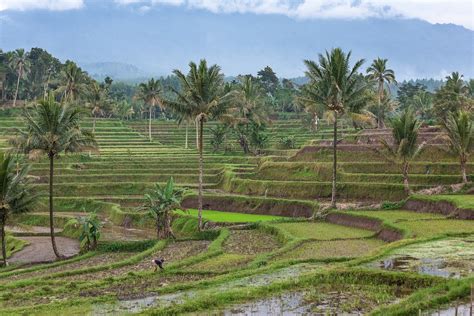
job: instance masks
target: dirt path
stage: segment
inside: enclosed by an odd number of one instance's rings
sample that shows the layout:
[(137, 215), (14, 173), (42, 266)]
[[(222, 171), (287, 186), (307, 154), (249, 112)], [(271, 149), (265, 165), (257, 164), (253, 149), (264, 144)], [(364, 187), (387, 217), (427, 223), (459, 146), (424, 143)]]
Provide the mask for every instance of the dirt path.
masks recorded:
[[(26, 241), (30, 244), (21, 250), (13, 254), (9, 260), (9, 262), (16, 263), (37, 263), (54, 261), (56, 258), (53, 251), (50, 237), (18, 237), (18, 238)], [(58, 247), (58, 251), (64, 256), (69, 257), (77, 254), (80, 249), (79, 241), (64, 237), (56, 237), (56, 242)]]
[[(13, 233), (32, 234), (48, 234), (50, 233), (50, 229), (49, 227), (41, 226), (28, 226), (24, 225), (26, 226), (6, 226), (6, 230), (9, 232)], [(62, 232), (62, 228), (55, 228), (55, 233), (58, 233)]]

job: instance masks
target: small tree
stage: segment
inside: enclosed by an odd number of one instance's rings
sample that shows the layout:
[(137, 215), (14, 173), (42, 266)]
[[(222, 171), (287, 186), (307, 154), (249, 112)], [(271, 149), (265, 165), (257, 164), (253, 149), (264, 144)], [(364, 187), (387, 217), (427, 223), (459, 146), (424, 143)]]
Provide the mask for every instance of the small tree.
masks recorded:
[(392, 128), (393, 144), (389, 144), (386, 140), (380, 140), (385, 150), (383, 153), (387, 159), (394, 163), (401, 165), (402, 172), (405, 191), (407, 194), (411, 194), (408, 175), (409, 171), (409, 165), (412, 160), (416, 158), (424, 147), (424, 142), (420, 145), (417, 144), (419, 129), (421, 125), (420, 121), (416, 119), (414, 111), (410, 108), (408, 108), (398, 117), (392, 120)]
[(181, 203), (184, 190), (179, 188), (176, 188), (172, 176), (164, 187), (161, 186), (157, 183), (152, 191), (145, 195), (145, 199), (144, 208), (148, 210), (151, 216), (155, 219), (157, 236), (158, 239), (165, 239), (171, 237), (175, 238), (171, 226), (171, 215), (170, 213), (173, 209), (180, 208)]
[(218, 152), (225, 143), (228, 131), (228, 126), (227, 126), (223, 124), (219, 124), (209, 130), (211, 134), (211, 140), (210, 140), (213, 150), (213, 152)]
[(101, 222), (96, 213), (91, 213), (87, 215), (89, 216), (79, 218), (79, 223), (81, 227), (81, 234), (79, 238), (81, 242), (84, 242), (84, 248), (87, 250), (92, 250), (96, 249), (98, 241), (101, 235), (100, 231), (102, 227)]
[(460, 111), (456, 114), (450, 113), (447, 118), (443, 123), (444, 129), (446, 130), (448, 141), (449, 139), (450, 150), (459, 157), (463, 184), (468, 182), (466, 171), (466, 165), (474, 144), (474, 131), (472, 119), (467, 112)]
[(11, 214), (29, 211), (35, 202), (37, 196), (32, 193), (32, 189), (27, 177), (29, 169), (28, 164), (18, 170), (11, 156), (9, 155), (0, 154), (0, 222), (3, 263), (5, 267), (7, 264), (6, 241), (5, 227), (8, 218)]

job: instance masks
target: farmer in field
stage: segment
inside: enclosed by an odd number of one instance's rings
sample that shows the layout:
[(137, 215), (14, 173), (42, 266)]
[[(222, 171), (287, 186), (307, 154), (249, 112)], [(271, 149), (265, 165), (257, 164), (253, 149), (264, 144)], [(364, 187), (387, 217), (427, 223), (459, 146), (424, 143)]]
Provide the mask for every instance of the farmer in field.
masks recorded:
[(163, 264), (165, 260), (162, 258), (160, 259), (153, 259), (152, 262), (154, 264), (155, 268), (154, 272), (156, 272), (158, 269), (159, 267), (162, 271), (163, 269), (164, 271)]

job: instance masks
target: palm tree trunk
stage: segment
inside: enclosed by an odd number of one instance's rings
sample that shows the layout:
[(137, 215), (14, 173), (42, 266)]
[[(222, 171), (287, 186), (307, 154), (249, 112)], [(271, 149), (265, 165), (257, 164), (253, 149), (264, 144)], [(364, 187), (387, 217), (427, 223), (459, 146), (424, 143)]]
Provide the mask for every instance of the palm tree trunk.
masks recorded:
[(336, 208), (336, 198), (337, 190), (336, 192), (337, 176), (337, 113), (338, 112), (334, 111), (334, 120), (333, 141), (333, 166), (332, 185), (331, 206), (332, 208)]
[(385, 127), (384, 121), (382, 115), (382, 104), (383, 86), (383, 81), (379, 81), (378, 94), (378, 116), (377, 118), (378, 128), (381, 129)]
[(49, 154), (50, 163), (49, 188), (49, 204), (50, 226), (50, 232), (52, 245), (54, 253), (55, 254), (57, 258), (61, 258), (61, 256), (58, 251), (57, 248), (55, 239), (54, 226), (53, 202), (53, 187), (54, 165), (54, 156), (53, 154)]
[(463, 154), (461, 157), (460, 163), (462, 179), (463, 183), (467, 183), (468, 182), (466, 170), (466, 165), (467, 159)]
[(162, 237), (161, 229), (160, 228), (161, 224), (160, 222), (160, 218), (157, 214), (156, 221), (156, 228), (157, 238), (159, 241)]
[(152, 122), (152, 106), (150, 106), (149, 111), (149, 124), (148, 128), (149, 136), (149, 141), (152, 142), (151, 124)]
[(4, 209), (2, 213), (1, 220), (1, 236), (2, 248), (3, 266), (7, 266), (7, 262), (6, 243), (6, 236), (5, 232), (6, 218), (6, 213), (5, 215), (6, 210)]
[(188, 123), (186, 120), (185, 131), (185, 149), (188, 149)]
[(202, 195), (203, 195), (203, 144), (203, 119), (204, 118), (200, 117), (199, 122), (199, 141), (198, 145), (199, 149), (199, 167), (198, 200), (198, 226), (200, 232), (202, 229), (202, 217), (203, 199)]
[(92, 132), (95, 133), (96, 121), (96, 117), (94, 114), (93, 119), (93, 127)]
[(196, 132), (196, 149), (197, 147), (199, 151), (199, 127), (197, 119), (195, 122)]
[(407, 161), (404, 161), (403, 164), (403, 173), (404, 189), (406, 194), (409, 195), (411, 194), (411, 190), (410, 190), (408, 173), (409, 165)]
[(14, 96), (13, 107), (15, 107), (18, 94), (19, 89), (20, 75), (21, 77), (22, 67), (21, 65), (18, 72), (18, 75), (16, 87), (16, 91)]

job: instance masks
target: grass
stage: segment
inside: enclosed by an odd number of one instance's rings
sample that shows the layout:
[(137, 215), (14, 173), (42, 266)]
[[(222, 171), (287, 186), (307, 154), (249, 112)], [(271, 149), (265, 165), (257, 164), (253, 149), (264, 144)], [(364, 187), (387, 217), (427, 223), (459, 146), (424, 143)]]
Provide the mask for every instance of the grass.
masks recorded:
[(218, 256), (208, 259), (197, 264), (189, 267), (189, 271), (209, 271), (218, 272), (227, 270), (241, 266), (247, 264), (253, 257), (252, 255), (232, 254), (222, 254)]
[(386, 220), (392, 222), (404, 221), (408, 220), (412, 221), (413, 220), (436, 219), (446, 218), (445, 216), (437, 214), (427, 213), (419, 213), (411, 211), (396, 210), (392, 211), (378, 211), (371, 210), (367, 211), (351, 211), (351, 213), (365, 216), (377, 218), (385, 221)]
[[(225, 223), (240, 223), (251, 222), (270, 221), (286, 219), (284, 218), (286, 217), (269, 215), (251, 214), (242, 213), (226, 212), (210, 210), (203, 210), (202, 214), (204, 219), (214, 222)], [(197, 218), (198, 216), (198, 210), (194, 209), (189, 209), (186, 211), (179, 210), (174, 212), (180, 215), (188, 215)]]
[(415, 221), (408, 221), (397, 223), (396, 225), (405, 229), (411, 232), (417, 237), (431, 237), (442, 234), (451, 233), (474, 233), (474, 221), (468, 221), (449, 219), (442, 220), (437, 220)]
[(383, 241), (376, 239), (356, 239), (354, 240), (341, 240), (319, 241), (306, 242), (294, 250), (284, 254), (282, 259), (285, 258), (300, 260), (323, 259), (346, 258), (353, 258), (365, 255), (384, 245)]
[[(22, 249), (29, 243), (21, 239), (16, 238), (10, 234), (6, 234), (6, 250), (7, 260), (14, 253), (21, 250)], [(3, 259), (1, 252), (0, 253), (0, 259)]]
[(281, 229), (298, 238), (308, 239), (327, 240), (338, 239), (361, 238), (369, 237), (373, 235), (372, 231), (362, 229), (347, 227), (343, 227), (339, 225), (321, 222), (297, 222), (293, 223), (284, 223), (272, 224), (272, 225)]

